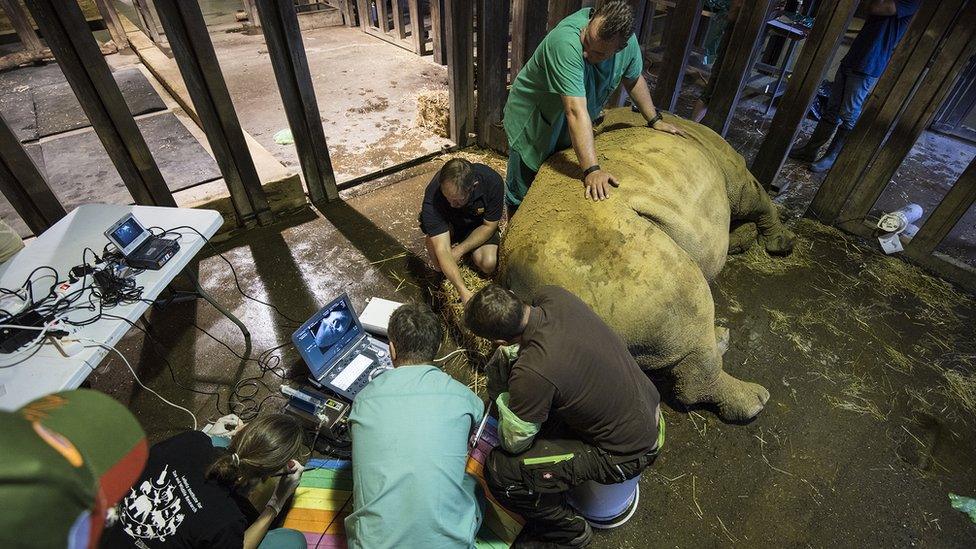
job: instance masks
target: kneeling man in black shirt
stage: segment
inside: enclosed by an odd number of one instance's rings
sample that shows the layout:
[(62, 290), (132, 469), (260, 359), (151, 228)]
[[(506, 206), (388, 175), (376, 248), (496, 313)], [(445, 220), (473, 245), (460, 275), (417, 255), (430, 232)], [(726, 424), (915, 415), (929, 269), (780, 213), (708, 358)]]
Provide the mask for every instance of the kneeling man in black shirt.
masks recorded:
[(512, 347), (498, 349), (487, 370), (489, 396), (498, 404), (501, 445), (491, 452), (485, 466), (485, 478), (493, 495), (504, 505), (528, 519), (518, 541), (553, 543), (562, 546), (578, 547), (588, 544), (592, 535), (591, 526), (564, 501), (563, 493), (591, 479), (603, 484), (619, 483), (635, 477), (654, 461), (664, 441), (664, 422), (659, 410), (659, 392), (636, 363), (624, 342), (581, 300), (561, 287), (543, 287), (534, 295), (531, 305), (522, 302), (510, 291), (494, 284), (477, 292), (465, 308), (465, 323), (475, 334), (504, 345), (518, 344), (517, 354), (512, 356)]
[(421, 213), (419, 217), (421, 229), (426, 236), (425, 244), (435, 266), (457, 289), (463, 302), (467, 302), (472, 294), (463, 281), (456, 264), (469, 252), (475, 266), (485, 274), (492, 274), (496, 268), (499, 239), (498, 228), (503, 210), (504, 184), (499, 174), (485, 164), (473, 164), (463, 159), (457, 158), (448, 161), (431, 181), (426, 189)]

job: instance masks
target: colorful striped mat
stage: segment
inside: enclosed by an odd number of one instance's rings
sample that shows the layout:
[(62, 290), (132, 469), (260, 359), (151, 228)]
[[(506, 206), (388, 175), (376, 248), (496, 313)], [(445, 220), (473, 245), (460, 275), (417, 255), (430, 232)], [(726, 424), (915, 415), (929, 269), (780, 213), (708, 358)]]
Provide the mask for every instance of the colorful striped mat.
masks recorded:
[[(343, 549), (347, 547), (343, 523), (352, 508), (352, 472), (350, 460), (312, 459), (307, 465), (291, 507), (288, 511), (283, 526), (304, 532), (310, 549)], [(484, 520), (476, 541), (479, 548), (492, 549), (509, 547), (522, 528), (523, 521), (519, 516), (501, 507), (488, 492), (484, 482), (483, 471), (484, 460), (492, 448), (498, 444), (496, 421), (491, 418), (475, 448), (471, 452), (466, 470), (478, 479), (488, 500)]]

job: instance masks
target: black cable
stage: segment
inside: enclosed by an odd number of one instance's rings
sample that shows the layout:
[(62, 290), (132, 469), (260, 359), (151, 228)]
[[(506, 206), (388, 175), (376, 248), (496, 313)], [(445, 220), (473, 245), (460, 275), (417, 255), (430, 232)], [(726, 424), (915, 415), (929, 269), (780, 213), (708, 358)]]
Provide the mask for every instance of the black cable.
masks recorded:
[(319, 546), (322, 540), (334, 523), (341, 513), (346, 507), (353, 497), (353, 493), (350, 493), (346, 500), (332, 518), (317, 541), (314, 549), (318, 549)]

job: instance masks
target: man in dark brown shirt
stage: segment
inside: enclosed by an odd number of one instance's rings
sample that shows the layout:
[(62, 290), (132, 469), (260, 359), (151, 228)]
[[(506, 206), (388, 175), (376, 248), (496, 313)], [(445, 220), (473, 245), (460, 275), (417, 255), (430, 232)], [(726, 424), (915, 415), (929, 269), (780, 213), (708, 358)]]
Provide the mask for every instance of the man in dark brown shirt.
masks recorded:
[(499, 502), (529, 519), (520, 539), (580, 547), (588, 543), (592, 534), (589, 524), (565, 503), (562, 492), (590, 480), (612, 485), (634, 477), (655, 460), (664, 438), (664, 422), (660, 415), (658, 391), (638, 366), (622, 340), (583, 302), (565, 289), (552, 286), (541, 288), (533, 298), (531, 306), (522, 302), (511, 291), (492, 284), (478, 292), (466, 306), (465, 320), (472, 332), (503, 345), (519, 345), (513, 365), (505, 355), (512, 347), (499, 349), (488, 368), (489, 396), (497, 402), (502, 445), (490, 454), (485, 470), (487, 484)]

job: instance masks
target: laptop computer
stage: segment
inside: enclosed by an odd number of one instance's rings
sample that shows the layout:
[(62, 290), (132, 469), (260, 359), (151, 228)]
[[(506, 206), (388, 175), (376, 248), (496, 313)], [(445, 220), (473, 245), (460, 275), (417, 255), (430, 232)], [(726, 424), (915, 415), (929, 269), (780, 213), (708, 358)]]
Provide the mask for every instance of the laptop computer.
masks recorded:
[(146, 230), (138, 220), (130, 213), (123, 217), (109, 228), (104, 234), (123, 256), (127, 265), (138, 269), (157, 270), (163, 267), (180, 249), (177, 239), (168, 239), (152, 235), (150, 231)]
[(372, 337), (364, 330), (360, 320), (346, 293), (344, 293), (315, 314), (292, 334), (292, 341), (312, 373), (310, 379), (316, 384), (352, 401), (374, 376), (393, 366), (390, 358), (388, 345)]

